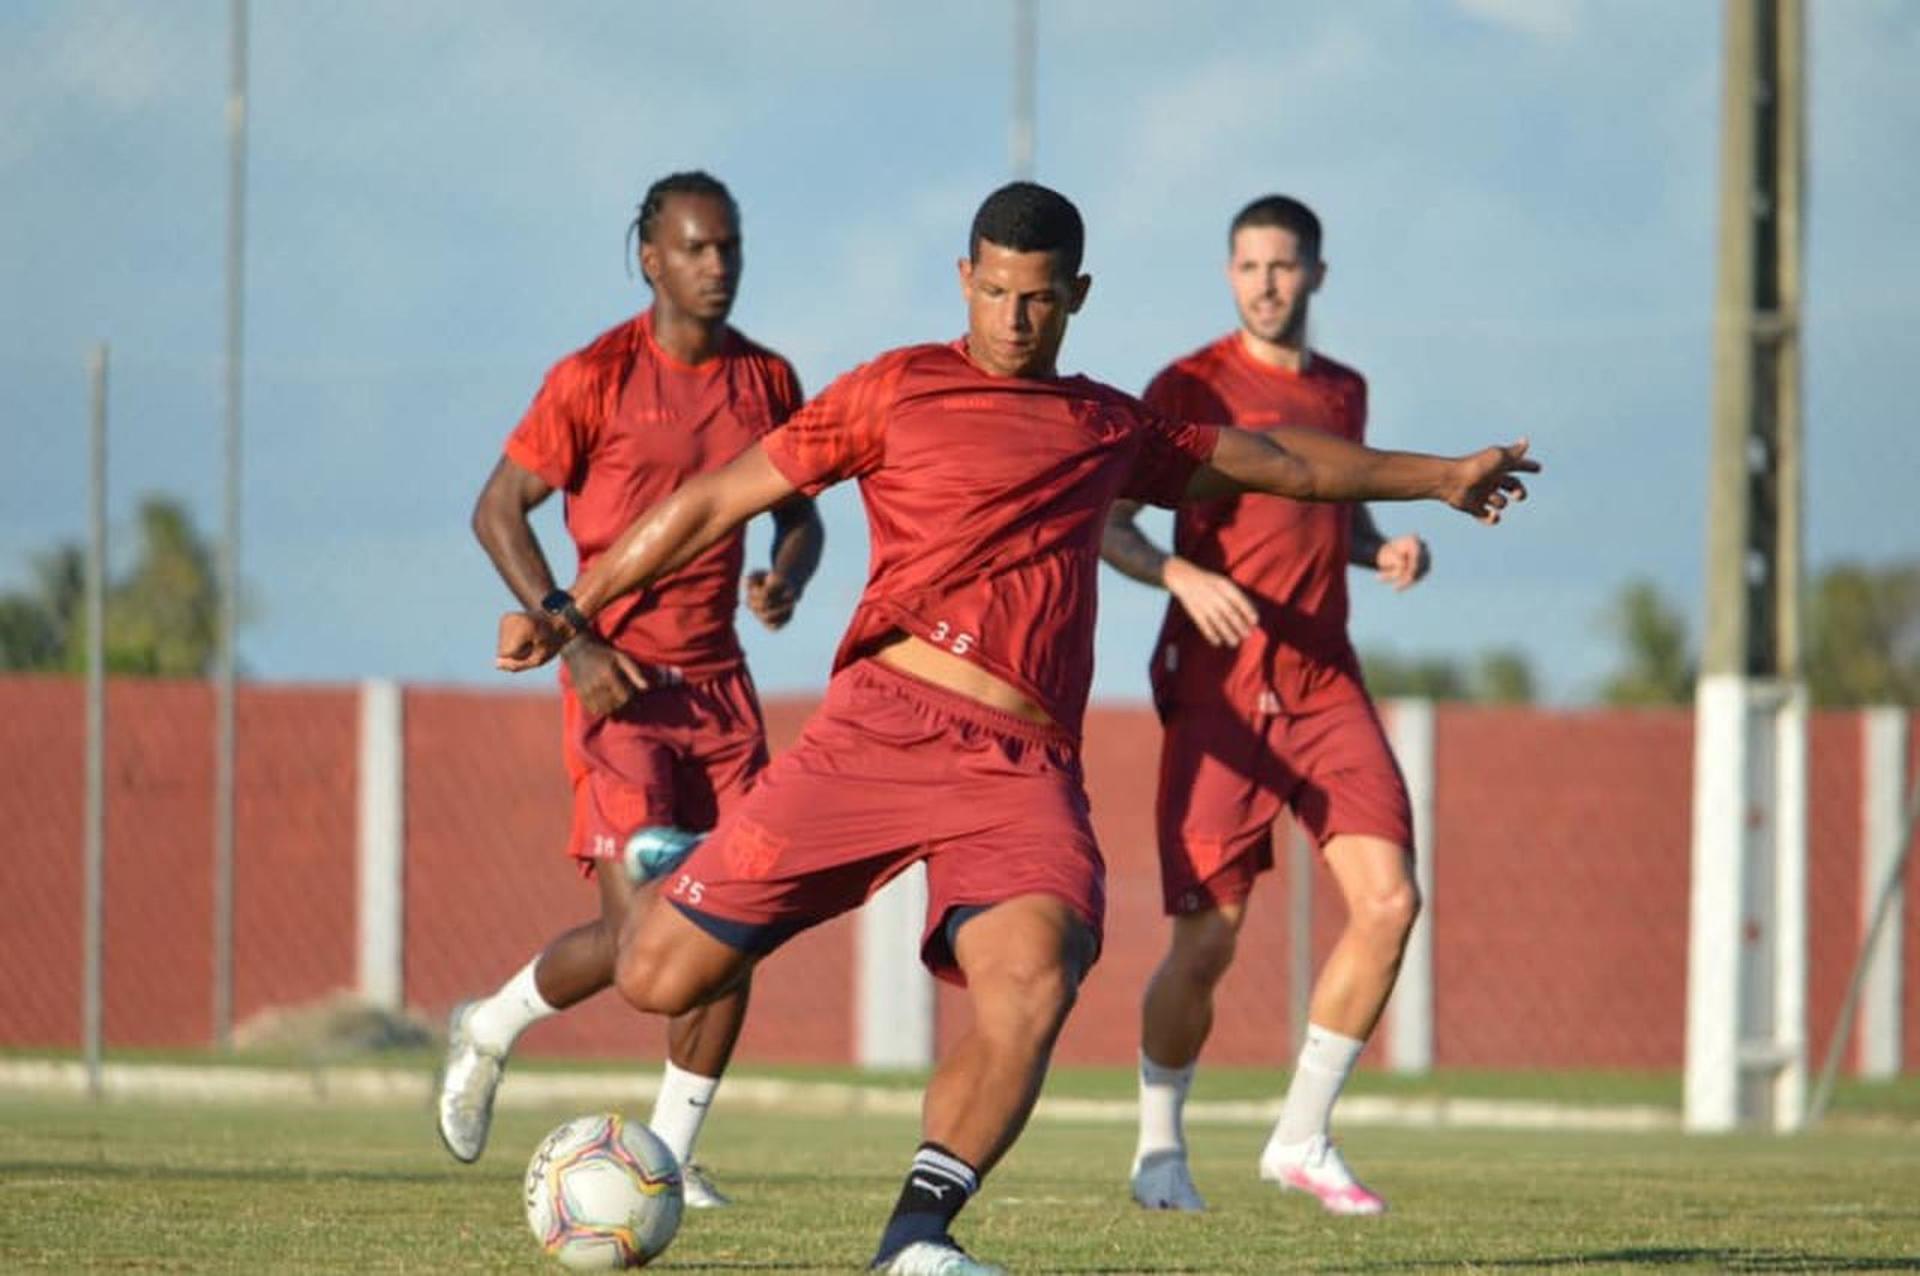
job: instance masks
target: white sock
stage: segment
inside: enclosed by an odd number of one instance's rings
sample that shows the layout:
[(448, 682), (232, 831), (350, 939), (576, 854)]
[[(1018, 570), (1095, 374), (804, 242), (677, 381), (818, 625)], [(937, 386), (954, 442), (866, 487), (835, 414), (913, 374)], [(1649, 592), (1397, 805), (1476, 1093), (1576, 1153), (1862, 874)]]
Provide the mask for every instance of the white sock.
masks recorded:
[(1329, 1131), (1332, 1108), (1364, 1048), (1364, 1040), (1351, 1038), (1310, 1023), (1283, 1106), (1282, 1112), (1268, 1143), (1268, 1149), (1301, 1144)]
[(509, 1052), (520, 1034), (530, 1025), (558, 1012), (539, 994), (534, 973), (539, 961), (537, 957), (530, 961), (493, 995), (477, 1003), (467, 1018), (467, 1027), (477, 1044), (483, 1048), (502, 1054)]
[(649, 1125), (683, 1165), (690, 1161), (694, 1147), (721, 1079), (704, 1077), (682, 1069), (667, 1061)]
[(1173, 1150), (1184, 1153), (1183, 1107), (1195, 1072), (1194, 1063), (1180, 1068), (1171, 1068), (1155, 1063), (1142, 1051), (1139, 1072), (1139, 1128), (1136, 1156), (1141, 1157), (1155, 1152)]

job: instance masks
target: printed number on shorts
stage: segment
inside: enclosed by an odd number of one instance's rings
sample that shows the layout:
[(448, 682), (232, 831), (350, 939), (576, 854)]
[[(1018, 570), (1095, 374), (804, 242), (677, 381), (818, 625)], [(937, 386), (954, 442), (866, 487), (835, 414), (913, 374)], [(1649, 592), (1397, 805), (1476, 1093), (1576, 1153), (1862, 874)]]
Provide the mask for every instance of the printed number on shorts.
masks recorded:
[(618, 841), (614, 836), (603, 834), (595, 834), (592, 838), (591, 857), (597, 859), (609, 859), (618, 857), (619, 852)]
[(944, 645), (956, 655), (966, 656), (976, 642), (975, 636), (966, 632), (955, 632), (947, 621), (939, 621), (929, 636), (929, 640), (936, 645)]
[(686, 898), (689, 903), (696, 905), (701, 903), (704, 892), (705, 884), (683, 873), (679, 875), (672, 889), (672, 895)]

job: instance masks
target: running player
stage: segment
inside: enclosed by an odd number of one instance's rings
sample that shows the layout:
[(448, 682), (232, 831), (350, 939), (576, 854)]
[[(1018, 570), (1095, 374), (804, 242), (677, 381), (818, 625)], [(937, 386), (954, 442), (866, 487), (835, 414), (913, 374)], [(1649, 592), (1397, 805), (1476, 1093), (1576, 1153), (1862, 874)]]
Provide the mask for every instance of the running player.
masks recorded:
[[(1102, 553), (1120, 571), (1172, 594), (1150, 669), (1155, 702), (1165, 726), (1156, 817), (1165, 909), (1173, 918), (1172, 943), (1144, 996), (1138, 1145), (1130, 1177), (1133, 1198), (1150, 1209), (1203, 1210), (1188, 1168), (1181, 1110), (1210, 1027), (1215, 987), (1230, 966), (1255, 878), (1273, 865), (1272, 824), (1286, 807), (1317, 842), (1346, 903), (1347, 923), (1313, 990), (1307, 1033), (1279, 1119), (1258, 1163), (1261, 1178), (1310, 1194), (1335, 1214), (1380, 1214), (1386, 1204), (1354, 1178), (1328, 1136), (1332, 1107), (1386, 1004), (1418, 906), (1407, 793), (1347, 639), (1347, 566), (1370, 567), (1395, 588), (1408, 588), (1429, 569), (1428, 549), (1416, 536), (1384, 537), (1364, 505), (1305, 504), (1279, 495), (1249, 493), (1182, 505), (1176, 516), (1174, 554), (1165, 554), (1137, 529), (1134, 502), (1115, 503)], [(1359, 374), (1308, 347), (1309, 301), (1325, 279), (1320, 220), (1301, 202), (1274, 194), (1250, 203), (1230, 224), (1228, 277), (1240, 318), (1239, 330), (1168, 366), (1148, 387), (1146, 402), (1176, 420), (1199, 416), (1258, 431), (1286, 423), (1359, 444), (1365, 428), (1366, 384)]]
[[(573, 612), (588, 617), (682, 563), (759, 511), (850, 477), (859, 479), (873, 541), (869, 581), (840, 649), (825, 700), (800, 737), (673, 875), (664, 900), (642, 900), (623, 930), (616, 980), (638, 1008), (677, 1014), (733, 986), (788, 937), (852, 908), (914, 861), (926, 862), (930, 898), (921, 956), (936, 974), (968, 988), (973, 1024), (941, 1061), (924, 1097), (923, 1135), (873, 1263), (889, 1273), (980, 1276), (1001, 1270), (965, 1255), (949, 1234), (955, 1216), (1020, 1132), (1038, 1093), (1053, 1044), (1100, 942), (1105, 874), (1089, 823), (1077, 748), (1091, 672), (1098, 550), (1108, 506), (1119, 496), (1171, 505), (1190, 492), (1243, 486), (1328, 500), (1440, 498), (1491, 521), (1523, 491), (1514, 471), (1537, 469), (1522, 444), (1455, 459), (1374, 452), (1313, 431), (1253, 433), (1166, 421), (1131, 397), (1087, 378), (1056, 373), (1057, 351), (1092, 282), (1080, 270), (1084, 231), (1074, 205), (1047, 188), (1018, 182), (993, 193), (977, 212), (958, 274), (969, 317), (964, 340), (896, 349), (845, 376), (724, 470), (690, 481), (631, 528), (573, 587)], [(573, 636), (571, 613), (514, 612), (501, 620), (498, 666), (518, 670), (541, 664)]]
[[(601, 612), (562, 651), (565, 759), (575, 794), (569, 852), (599, 883), (601, 916), (559, 936), (493, 995), (455, 1009), (438, 1105), (439, 1131), (455, 1158), (473, 1162), (484, 1150), (495, 1092), (514, 1040), (532, 1024), (611, 985), (616, 940), (635, 888), (622, 857), (690, 842), (743, 794), (768, 760), (760, 711), (734, 627), (745, 540), (737, 530), (650, 587)], [(473, 529), (511, 591), (527, 607), (560, 606), (548, 564), (529, 522), (529, 512), (559, 488), (580, 564), (589, 566), (640, 513), (691, 477), (732, 460), (800, 406), (801, 390), (790, 364), (727, 325), (743, 264), (738, 209), (724, 185), (702, 172), (666, 176), (649, 189), (630, 228), (653, 305), (554, 366), (475, 505)], [(688, 1204), (698, 1207), (727, 1203), (692, 1159), (694, 1144), (739, 1033), (747, 1002), (745, 982), (726, 996), (673, 1020), (668, 1059), (650, 1124), (682, 1162)], [(746, 578), (747, 606), (771, 629), (785, 625), (819, 558), (823, 530), (809, 498), (797, 495), (770, 506), (775, 524), (771, 566)]]

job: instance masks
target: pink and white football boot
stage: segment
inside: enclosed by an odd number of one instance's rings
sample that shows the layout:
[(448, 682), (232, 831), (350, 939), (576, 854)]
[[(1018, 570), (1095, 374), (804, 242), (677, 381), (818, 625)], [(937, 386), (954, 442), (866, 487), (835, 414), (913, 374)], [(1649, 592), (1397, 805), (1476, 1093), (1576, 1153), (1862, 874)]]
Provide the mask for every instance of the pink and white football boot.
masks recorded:
[(1328, 1213), (1346, 1216), (1366, 1216), (1384, 1214), (1387, 1209), (1386, 1202), (1354, 1177), (1337, 1148), (1325, 1135), (1317, 1135), (1304, 1143), (1288, 1145), (1269, 1144), (1259, 1160), (1260, 1177), (1287, 1190), (1299, 1191), (1314, 1197)]

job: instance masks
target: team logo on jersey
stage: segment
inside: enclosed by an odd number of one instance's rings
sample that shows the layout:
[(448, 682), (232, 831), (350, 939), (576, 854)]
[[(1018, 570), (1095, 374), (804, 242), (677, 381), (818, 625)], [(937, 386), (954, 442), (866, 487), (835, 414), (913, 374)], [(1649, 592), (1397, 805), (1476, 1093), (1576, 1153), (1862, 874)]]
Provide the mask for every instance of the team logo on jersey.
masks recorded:
[(736, 818), (725, 840), (725, 858), (730, 874), (739, 879), (755, 880), (768, 876), (788, 845), (789, 840), (746, 818)]

